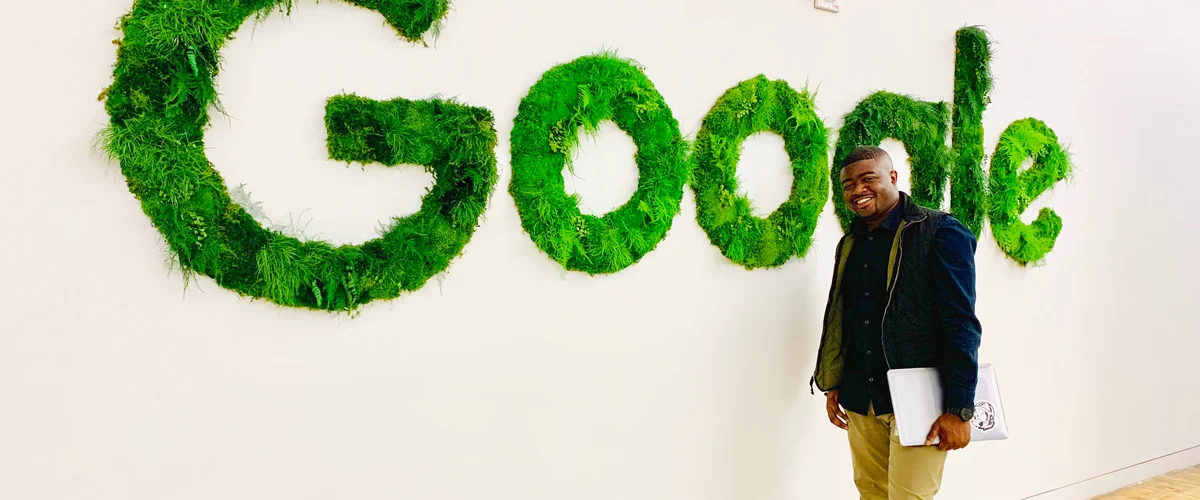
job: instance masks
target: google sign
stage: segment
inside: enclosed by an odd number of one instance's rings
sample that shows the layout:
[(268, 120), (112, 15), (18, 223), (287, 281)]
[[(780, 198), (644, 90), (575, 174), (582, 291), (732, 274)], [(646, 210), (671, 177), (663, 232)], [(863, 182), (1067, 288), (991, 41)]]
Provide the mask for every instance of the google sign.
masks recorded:
[[(232, 198), (223, 179), (206, 157), (203, 141), (210, 108), (219, 106), (214, 84), (220, 49), (247, 18), (291, 6), (290, 0), (138, 0), (122, 20), (113, 84), (101, 94), (112, 121), (102, 135), (106, 152), (119, 163), (129, 188), (186, 270), (210, 277), (227, 290), (291, 307), (344, 310), (420, 288), (450, 265), (468, 243), (497, 184), (496, 131), (491, 110), (445, 99), (376, 101), (353, 95), (337, 95), (327, 101), (325, 121), (329, 157), (349, 162), (424, 166), (436, 180), (417, 213), (395, 219), (381, 236), (356, 246), (304, 241), (266, 229)], [(831, 199), (844, 228), (852, 216), (830, 187), (829, 130), (817, 116), (811, 94), (760, 75), (730, 87), (711, 108), (694, 140), (685, 138), (665, 99), (636, 64), (607, 53), (579, 58), (548, 70), (521, 101), (511, 134), (513, 176), (509, 187), (525, 231), (542, 251), (567, 269), (591, 274), (616, 273), (639, 261), (665, 238), (680, 207), (685, 185), (694, 190), (699, 224), (727, 259), (746, 268), (772, 268), (807, 254), (819, 215)], [(986, 221), (1002, 251), (1021, 264), (1041, 260), (1053, 247), (1063, 223), (1051, 209), (1043, 209), (1030, 225), (1019, 218), (1033, 200), (1070, 174), (1071, 164), (1053, 131), (1035, 117), (1016, 121), (1002, 133), (985, 174), (982, 116), (991, 90), (989, 38), (981, 29), (970, 27), (957, 31), (953, 105), (882, 91), (867, 96), (846, 116), (833, 151), (834, 165), (856, 145), (877, 145), (889, 137), (903, 142), (913, 168), (912, 194), (917, 203), (937, 209), (949, 190), (950, 212), (980, 235)], [(577, 197), (566, 195), (562, 175), (581, 130), (592, 130), (609, 119), (634, 139), (639, 175), (637, 189), (627, 203), (600, 217), (580, 213)], [(748, 199), (738, 194), (735, 173), (741, 141), (760, 131), (781, 135), (794, 174), (789, 199), (766, 218), (753, 216)], [(447, 0), (348, 0), (354, 4), (379, 11), (403, 38), (416, 42), (447, 14)], [(1030, 158), (1034, 166), (1019, 169)]]

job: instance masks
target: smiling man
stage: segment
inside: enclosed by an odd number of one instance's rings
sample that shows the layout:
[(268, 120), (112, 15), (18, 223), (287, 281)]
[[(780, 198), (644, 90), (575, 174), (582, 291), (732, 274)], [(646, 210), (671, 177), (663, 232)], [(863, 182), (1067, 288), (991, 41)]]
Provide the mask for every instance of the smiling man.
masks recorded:
[[(975, 238), (971, 231), (949, 214), (919, 206), (896, 186), (898, 175), (887, 152), (877, 147), (858, 147), (841, 162), (840, 181), (844, 201), (857, 217), (837, 247), (834, 274), (813, 381), (826, 395), (826, 408), (830, 422), (848, 433), (856, 485), (863, 500), (931, 499), (939, 491), (946, 452), (963, 448), (970, 442), (977, 373), (977, 354), (982, 330), (975, 313)], [(924, 447), (903, 447), (898, 440), (887, 378), (889, 369), (937, 367), (942, 384), (945, 414), (934, 423)]]

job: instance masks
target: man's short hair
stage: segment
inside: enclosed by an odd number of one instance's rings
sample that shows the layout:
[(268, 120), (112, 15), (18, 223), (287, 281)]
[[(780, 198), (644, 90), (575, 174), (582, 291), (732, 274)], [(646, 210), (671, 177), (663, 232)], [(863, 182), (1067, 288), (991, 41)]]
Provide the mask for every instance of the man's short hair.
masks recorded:
[(858, 146), (851, 151), (841, 162), (839, 166), (839, 171), (852, 164), (865, 160), (877, 160), (881, 158), (890, 158), (887, 152), (881, 148), (872, 146)]

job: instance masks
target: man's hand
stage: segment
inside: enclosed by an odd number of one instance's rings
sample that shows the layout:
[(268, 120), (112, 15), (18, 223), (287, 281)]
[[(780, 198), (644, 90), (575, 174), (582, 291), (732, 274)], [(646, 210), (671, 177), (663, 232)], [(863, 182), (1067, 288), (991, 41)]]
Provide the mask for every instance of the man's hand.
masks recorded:
[(952, 451), (964, 448), (969, 444), (971, 437), (971, 431), (970, 422), (964, 421), (954, 414), (944, 414), (936, 421), (927, 437), (925, 446), (931, 446), (934, 440), (940, 437), (940, 441), (937, 446), (941, 451)]
[(848, 430), (848, 418), (838, 403), (839, 390), (832, 390), (826, 394), (826, 407), (829, 420), (834, 425), (844, 430)]

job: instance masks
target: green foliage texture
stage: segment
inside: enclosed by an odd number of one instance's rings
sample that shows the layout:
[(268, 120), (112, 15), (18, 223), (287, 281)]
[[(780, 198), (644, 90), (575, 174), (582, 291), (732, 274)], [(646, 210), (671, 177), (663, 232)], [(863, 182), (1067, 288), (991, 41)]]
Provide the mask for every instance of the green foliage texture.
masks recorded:
[(430, 31), (436, 34), (440, 29), (440, 23), (449, 11), (450, 5), (449, 0), (345, 0), (346, 2), (381, 13), (387, 22), (394, 27), (398, 34), (409, 41), (420, 41), (426, 32)]
[(982, 165), (984, 157), (984, 140), (983, 113), (989, 103), (993, 80), (990, 72), (991, 48), (988, 33), (977, 27), (965, 27), (956, 32), (955, 78), (952, 135), (952, 149), (954, 164), (951, 174), (951, 213), (978, 237), (981, 233), (985, 218), (987, 197), (985, 176)]
[[(728, 90), (720, 97), (704, 120), (696, 141), (693, 159), (692, 187), (696, 196), (698, 222), (713, 243), (730, 260), (749, 269), (780, 267), (793, 255), (803, 257), (811, 244), (811, 238), (825, 204), (829, 185), (827, 171), (828, 131), (817, 115), (812, 97), (806, 92), (797, 92), (784, 81), (772, 81), (760, 75)], [(765, 219), (753, 215), (751, 201), (739, 192), (736, 173), (742, 144), (747, 137), (765, 131), (776, 133), (783, 138), (793, 173), (790, 197)]]
[[(989, 103), (993, 82), (990, 70), (992, 53), (989, 35), (979, 27), (964, 27), (956, 32), (954, 103), (952, 109), (943, 102), (926, 102), (910, 96), (881, 91), (868, 96), (847, 115), (836, 147), (832, 175), (836, 187), (842, 159), (857, 146), (877, 146), (885, 139), (895, 139), (903, 143), (912, 169), (912, 195), (917, 204), (941, 210), (948, 178), (952, 180), (951, 205), (950, 212), (978, 236), (981, 232), (986, 212), (986, 176), (983, 169), (984, 151), (983, 113)], [(854, 214), (841, 202), (841, 192), (835, 187), (833, 194), (836, 215), (847, 230)], [(947, 128), (951, 123), (952, 148), (946, 148)]]
[[(1031, 202), (1058, 182), (1069, 177), (1072, 171), (1071, 161), (1054, 132), (1043, 122), (1034, 118), (1026, 118), (1012, 123), (1001, 135), (991, 161), (989, 218), (993, 235), (998, 244), (1009, 257), (1023, 265), (1038, 262), (1052, 250), (1063, 226), (1061, 217), (1049, 208), (1042, 208), (1032, 224), (1025, 224), (1020, 218)], [(1032, 159), (1032, 166), (1024, 171), (1019, 171), (1025, 159)]]
[[(512, 178), (509, 188), (524, 228), (538, 248), (569, 270), (595, 274), (615, 273), (636, 263), (665, 237), (680, 207), (684, 185), (689, 177), (688, 144), (681, 135), (678, 123), (656, 88), (637, 65), (609, 53), (585, 56), (548, 70), (521, 101), (511, 134)], [(580, 131), (595, 133), (604, 120), (611, 120), (632, 138), (637, 148), (635, 160), (639, 170), (637, 189), (626, 203), (601, 217), (580, 213), (578, 195), (566, 195), (563, 174), (579, 141)]]
[[(203, 140), (210, 106), (219, 108), (214, 83), (221, 48), (248, 17), (291, 8), (291, 0), (138, 0), (120, 22), (122, 32), (112, 85), (104, 93), (111, 123), (102, 136), (106, 152), (119, 163), (128, 186), (185, 270), (211, 277), (222, 287), (253, 298), (264, 298), (281, 305), (328, 310), (351, 310), (372, 300), (394, 298), (403, 291), (417, 289), (458, 255), (474, 230), (496, 181), (495, 147), (496, 137), (491, 112), (443, 100), (376, 102), (350, 95), (331, 98), (326, 107), (329, 155), (348, 162), (408, 163), (424, 165), (438, 180), (416, 215), (395, 219), (380, 237), (359, 245), (335, 246), (321, 241), (303, 241), (266, 229), (230, 197), (226, 184), (206, 157)], [(402, 37), (414, 42), (447, 12), (446, 0), (361, 1), (350, 2), (379, 10)]]
[(946, 145), (947, 124), (949, 120), (949, 109), (945, 102), (934, 103), (922, 101), (910, 96), (879, 90), (865, 98), (846, 116), (837, 141), (831, 175), (835, 188), (831, 190), (836, 214), (844, 229), (848, 231), (854, 215), (844, 202), (840, 186), (840, 164), (856, 146), (878, 146), (884, 139), (891, 138), (903, 142), (911, 167), (912, 198), (915, 202), (926, 207), (939, 208), (943, 199), (949, 167), (950, 152)]
[[(679, 211), (684, 184), (690, 180), (697, 199), (699, 224), (727, 258), (747, 268), (772, 268), (807, 252), (832, 174), (836, 182), (839, 162), (855, 147), (894, 138), (903, 143), (912, 167), (913, 198), (924, 206), (940, 208), (948, 175), (954, 179), (950, 211), (978, 234), (986, 213), (997, 241), (1008, 256), (1024, 264), (1040, 260), (1052, 249), (1063, 223), (1051, 209), (1043, 209), (1031, 225), (1019, 218), (1033, 200), (1071, 173), (1071, 163), (1053, 131), (1034, 117), (1015, 122), (1004, 131), (993, 155), (991, 177), (985, 178), (982, 118), (992, 86), (988, 34), (970, 26), (957, 32), (953, 107), (881, 90), (868, 96), (846, 115), (835, 149), (833, 170), (825, 170), (828, 131), (817, 116), (811, 95), (760, 75), (728, 89), (705, 117), (693, 156), (668, 105), (638, 64), (607, 53), (582, 57), (548, 70), (521, 101), (511, 136), (513, 176), (509, 187), (525, 230), (540, 249), (568, 269), (593, 274), (615, 273), (636, 263), (665, 237)], [(228, 290), (281, 305), (343, 311), (421, 287), (460, 254), (478, 225), (497, 180), (494, 119), (490, 111), (444, 99), (375, 101), (352, 95), (334, 96), (326, 104), (329, 156), (345, 162), (423, 165), (437, 180), (416, 214), (394, 219), (377, 238), (356, 246), (305, 241), (265, 228), (232, 198), (222, 178), (206, 157), (203, 139), (211, 109), (221, 110), (215, 86), (220, 51), (246, 19), (292, 9), (292, 0), (138, 0), (118, 24), (123, 33), (111, 85), (102, 95), (111, 121), (101, 137), (105, 151), (119, 163), (127, 184), (186, 272), (206, 275)], [(563, 176), (582, 133), (593, 133), (609, 119), (634, 139), (639, 174), (637, 190), (624, 205), (600, 217), (580, 213), (578, 196), (565, 194)], [(749, 199), (738, 194), (736, 170), (743, 140), (760, 131), (781, 135), (795, 175), (790, 198), (767, 218), (753, 217)], [(352, 4), (379, 11), (401, 37), (414, 42), (438, 25), (449, 9), (448, 0), (346, 0)], [(833, 189), (834, 210), (845, 230), (854, 216)], [(1033, 168), (1019, 171), (1024, 160), (1032, 158)], [(946, 147), (947, 130), (953, 133), (953, 146)]]

